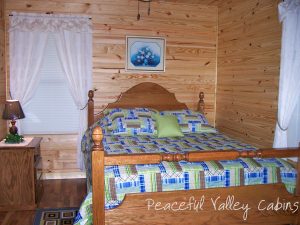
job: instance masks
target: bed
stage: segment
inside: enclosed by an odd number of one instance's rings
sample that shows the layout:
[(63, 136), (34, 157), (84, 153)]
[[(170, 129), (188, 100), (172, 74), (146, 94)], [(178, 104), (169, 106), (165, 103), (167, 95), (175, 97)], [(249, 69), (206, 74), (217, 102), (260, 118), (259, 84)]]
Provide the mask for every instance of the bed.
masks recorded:
[[(201, 147), (201, 151), (193, 151), (190, 145), (186, 150), (178, 150), (166, 151), (150, 152), (130, 151), (130, 153), (121, 151), (109, 152), (103, 142), (107, 143), (107, 137), (104, 130), (93, 123), (104, 115), (94, 115), (93, 91), (89, 91), (88, 122), (89, 126), (94, 125), (92, 132), (93, 145), (92, 149), (91, 172), (92, 179), (88, 178), (88, 182), (92, 180), (93, 224), (98, 225), (111, 224), (115, 225), (124, 224), (188, 224), (299, 224), (299, 181), (295, 175), (299, 170), (299, 166), (290, 169), (290, 164), (278, 159), (276, 163), (292, 171), (284, 171), (272, 167), (270, 174), (276, 178), (273, 182), (266, 184), (252, 185), (251, 181), (248, 185), (242, 184), (226, 187), (204, 188), (202, 184), (196, 188), (179, 190), (126, 194), (124, 200), (117, 206), (107, 210), (107, 193), (105, 193), (105, 176), (104, 171), (115, 166), (127, 166), (135, 168), (139, 165), (164, 165), (164, 168), (171, 164), (181, 168), (203, 162), (213, 162), (217, 165), (221, 164), (224, 171), (224, 163), (231, 162), (237, 162), (244, 164), (251, 161), (255, 164), (266, 162), (268, 165), (273, 158), (299, 157), (299, 148), (281, 149), (257, 149), (245, 144), (236, 143), (229, 145), (224, 149), (218, 147), (218, 139), (227, 138), (219, 135), (217, 139), (212, 134), (202, 136), (188, 135), (189, 144), (193, 142), (199, 142), (198, 138), (213, 139), (216, 149), (207, 149)], [(187, 110), (187, 106), (177, 101), (174, 94), (157, 84), (147, 82), (135, 86), (123, 93), (117, 102), (108, 105), (107, 109), (124, 108), (148, 108), (161, 111), (180, 110)], [(204, 93), (199, 93), (198, 111), (204, 112)], [(289, 180), (292, 176), (295, 181), (296, 188), (289, 189), (284, 179)], [(120, 137), (117, 141), (124, 143), (124, 137)], [(175, 146), (183, 146), (181, 142)], [(238, 172), (232, 176), (237, 176)], [(149, 141), (153, 141), (150, 137)]]

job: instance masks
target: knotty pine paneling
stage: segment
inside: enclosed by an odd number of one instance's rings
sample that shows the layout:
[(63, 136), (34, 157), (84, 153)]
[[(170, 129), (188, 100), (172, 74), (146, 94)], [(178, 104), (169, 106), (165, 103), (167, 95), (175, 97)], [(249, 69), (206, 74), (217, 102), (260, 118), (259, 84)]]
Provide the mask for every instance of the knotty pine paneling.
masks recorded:
[(218, 12), (218, 54), (217, 58), (218, 64), (217, 98), (216, 102), (217, 106), (216, 113), (216, 125), (221, 131), (259, 147), (272, 147), (276, 119), (279, 71), (280, 60), (281, 26), (279, 22), (277, 13), (278, 1), (270, 0), (249, 0), (245, 1), (233, 0), (220, 1)]
[[(0, 0), (0, 115), (1, 115), (3, 111), (6, 98), (6, 84), (5, 65), (5, 56), (4, 58), (5, 52), (5, 34), (4, 30), (5, 26), (4, 17), (4, 0)], [(2, 120), (2, 116), (1, 116), (0, 121), (0, 140), (1, 140), (5, 137), (6, 133), (6, 121)]]
[(47, 174), (51, 173), (79, 172), (76, 161), (76, 150), (77, 136), (74, 134), (67, 135), (43, 135), (43, 139), (41, 145), (41, 150), (42, 164), (43, 172)]
[[(5, 20), (9, 20), (7, 15), (13, 11), (46, 13), (50, 11), (56, 13), (86, 14), (92, 18), (93, 28), (93, 85), (97, 90), (95, 94), (95, 100), (97, 108), (97, 112), (103, 109), (107, 104), (116, 100), (120, 94), (136, 84), (148, 81), (157, 83), (165, 87), (170, 91), (175, 93), (178, 100), (187, 104), (190, 108), (195, 109), (198, 101), (198, 95), (200, 91), (205, 91), (206, 110), (209, 121), (214, 124), (215, 118), (216, 58), (217, 30), (217, 7), (203, 5), (196, 1), (152, 1), (151, 6), (151, 12), (149, 17), (147, 13), (148, 3), (140, 3), (141, 20), (137, 22), (137, 0), (120, 0), (116, 1), (104, 0), (50, 0), (46, 1), (36, 0), (15, 0), (6, 2)], [(146, 73), (142, 74), (125, 72), (125, 35), (150, 36), (166, 37), (166, 73)], [(44, 170), (50, 173), (57, 172), (76, 172), (76, 141), (74, 136), (63, 135), (59, 136), (53, 135), (46, 135), (43, 140), (41, 148)], [(211, 0), (208, 2), (216, 2)]]

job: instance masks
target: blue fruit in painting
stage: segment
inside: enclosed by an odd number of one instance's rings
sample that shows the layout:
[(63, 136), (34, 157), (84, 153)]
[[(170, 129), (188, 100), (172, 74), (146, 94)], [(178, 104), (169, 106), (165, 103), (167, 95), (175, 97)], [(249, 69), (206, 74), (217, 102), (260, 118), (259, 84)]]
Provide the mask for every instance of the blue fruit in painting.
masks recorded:
[(160, 63), (160, 57), (153, 52), (149, 46), (144, 46), (146, 47), (139, 48), (137, 52), (131, 56), (131, 63), (135, 66), (155, 67)]

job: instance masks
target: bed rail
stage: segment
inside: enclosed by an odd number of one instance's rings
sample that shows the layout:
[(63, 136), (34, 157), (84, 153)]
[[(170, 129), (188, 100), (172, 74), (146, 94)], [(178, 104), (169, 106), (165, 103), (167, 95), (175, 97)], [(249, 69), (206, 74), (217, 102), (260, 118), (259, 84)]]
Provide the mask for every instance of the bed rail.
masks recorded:
[(115, 155), (105, 155), (105, 159), (104, 161), (105, 165), (120, 165), (143, 164), (152, 164), (159, 163), (163, 161), (173, 162), (177, 162), (183, 160), (190, 162), (204, 161), (217, 160), (234, 160), (240, 158), (273, 158), (299, 157), (300, 152), (300, 148), (278, 149), (274, 149), (270, 148), (270, 149), (249, 150), (235, 150), (211, 151), (191, 152), (179, 154), (167, 154), (163, 153), (149, 154), (145, 154)]

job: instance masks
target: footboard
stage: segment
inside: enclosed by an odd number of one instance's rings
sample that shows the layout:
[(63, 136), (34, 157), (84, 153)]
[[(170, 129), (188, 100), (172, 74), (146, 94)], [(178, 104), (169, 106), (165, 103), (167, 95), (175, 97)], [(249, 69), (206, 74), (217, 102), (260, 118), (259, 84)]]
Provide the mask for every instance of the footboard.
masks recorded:
[[(94, 225), (98, 225), (111, 224), (115, 225), (134, 224), (170, 224), (174, 225), (191, 224), (195, 225), (206, 224), (268, 224), (272, 225), (281, 224), (300, 224), (299, 217), (300, 198), (299, 197), (299, 177), (297, 181), (297, 189), (295, 195), (289, 194), (282, 183), (274, 184), (246, 186), (237, 187), (182, 191), (152, 193), (134, 194), (127, 195), (123, 203), (115, 209), (104, 211), (105, 200), (104, 195), (104, 165), (115, 165), (145, 163), (158, 163), (162, 161), (176, 161), (185, 160), (189, 161), (222, 160), (229, 160), (236, 159), (240, 157), (256, 157), (269, 158), (276, 157), (280, 158), (285, 157), (299, 157), (300, 152), (300, 148), (280, 149), (266, 149), (254, 151), (234, 151), (236, 150), (195, 152), (186, 154), (138, 154), (128, 155), (105, 156), (102, 145), (102, 131), (100, 127), (96, 127), (93, 132), (93, 139), (94, 143), (92, 156), (93, 198), (93, 217)], [(298, 162), (298, 174), (300, 168)]]
[(206, 224), (268, 224), (272, 225), (281, 224), (297, 224), (297, 213), (299, 205), (299, 198), (295, 198), (288, 193), (282, 184), (275, 184), (271, 185), (249, 186), (230, 188), (220, 188), (201, 190), (166, 192), (155, 193), (133, 194), (128, 195), (121, 206), (116, 209), (105, 211), (105, 224), (121, 225), (144, 224), (150, 225), (175, 224), (195, 225)]

